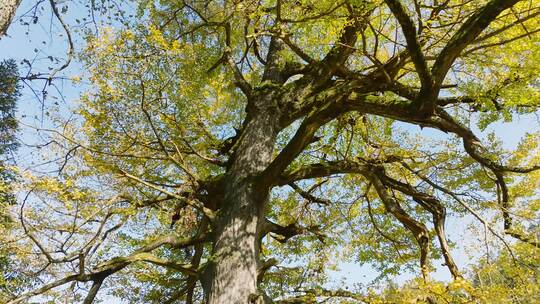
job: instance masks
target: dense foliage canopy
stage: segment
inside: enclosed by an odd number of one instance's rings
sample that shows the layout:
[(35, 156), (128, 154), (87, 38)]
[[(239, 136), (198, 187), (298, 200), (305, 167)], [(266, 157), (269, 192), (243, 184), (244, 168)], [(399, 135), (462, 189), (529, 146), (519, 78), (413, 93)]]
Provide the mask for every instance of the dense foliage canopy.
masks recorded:
[[(21, 200), (9, 211), (17, 221), (1, 239), (3, 246), (16, 255), (10, 271), (26, 277), (14, 289), (0, 290), (7, 303), (37, 301), (90, 303), (114, 297), (133, 303), (372, 303), (528, 303), (539, 300), (540, 132), (527, 133), (512, 151), (496, 134), (502, 124), (539, 113), (540, 7), (538, 1), (496, 0), (463, 1), (369, 0), (230, 0), (139, 1), (133, 6), (111, 6), (105, 13), (123, 17), (120, 22), (83, 32), (84, 43), (69, 50), (84, 67), (70, 79), (84, 90), (74, 110), (50, 105), (52, 127), (35, 126), (47, 173), (23, 169), (17, 188)], [(335, 270), (351, 264), (368, 265), (377, 275), (372, 285), (354, 286), (336, 280)], [(451, 254), (466, 247), (472, 248), (473, 268), (458, 264)], [(441, 263), (452, 279), (442, 282), (432, 277)], [(386, 282), (407, 271), (416, 278), (398, 284)]]
[(13, 173), (7, 167), (13, 158), (13, 154), (18, 145), (15, 137), (17, 129), (17, 121), (15, 117), (16, 105), (17, 100), (20, 95), (20, 85), (18, 82), (18, 72), (16, 64), (13, 60), (6, 60), (0, 63), (0, 202), (12, 203), (14, 199), (9, 182), (13, 179)]

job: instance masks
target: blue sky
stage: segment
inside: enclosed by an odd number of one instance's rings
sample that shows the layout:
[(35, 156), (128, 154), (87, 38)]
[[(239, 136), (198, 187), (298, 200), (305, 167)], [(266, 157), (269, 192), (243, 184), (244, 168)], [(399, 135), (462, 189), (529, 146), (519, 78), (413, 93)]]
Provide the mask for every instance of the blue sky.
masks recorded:
[[(9, 36), (0, 39), (0, 60), (13, 58), (20, 62), (24, 59), (35, 59), (34, 72), (47, 72), (50, 65), (54, 68), (62, 64), (66, 54), (67, 46), (63, 30), (53, 18), (51, 23), (51, 13), (46, 5), (37, 25), (30, 25), (28, 33), (28, 28), (21, 25), (16, 19), (8, 31)], [(73, 105), (84, 86), (73, 86), (70, 81), (59, 81), (55, 82), (65, 101), (60, 96), (55, 88), (46, 85), (42, 80), (30, 83), (38, 93), (45, 87), (50, 93), (43, 107), (30, 88), (25, 86), (18, 108), (19, 119), (25, 124), (37, 126), (51, 126), (49, 120), (41, 118), (48, 111), (64, 111)], [(539, 118), (533, 114), (516, 117), (512, 123), (496, 123), (491, 125), (484, 132), (476, 131), (483, 139), (487, 139), (487, 134), (493, 131), (502, 139), (505, 148), (514, 150), (525, 133), (539, 131)], [(340, 271), (333, 273), (333, 277), (337, 279), (344, 277), (349, 286), (359, 283), (368, 283), (377, 276), (376, 272), (369, 266), (343, 263)], [(472, 223), (472, 219), (450, 218), (447, 223), (448, 233), (454, 241), (464, 233), (464, 222), (468, 224)], [(18, 152), (17, 161), (24, 169), (39, 161), (34, 150), (23, 146)], [(440, 138), (447, 135), (437, 130), (425, 129), (421, 130), (416, 126), (402, 125), (403, 129), (411, 133), (420, 133), (425, 136), (436, 138)], [(455, 249), (453, 253), (455, 260), (462, 268), (469, 263), (470, 259), (467, 249), (468, 243)], [(31, 128), (23, 127), (21, 129), (21, 138), (24, 143), (40, 142), (39, 135)], [(71, 64), (69, 68), (60, 74), (67, 77), (83, 73), (82, 66), (75, 61)], [(434, 277), (446, 280), (451, 279), (448, 272), (444, 267), (439, 267)], [(18, 16), (29, 9), (35, 1), (29, 0), (24, 0), (19, 11)], [(68, 15), (70, 20), (81, 17), (76, 7), (71, 7)], [(402, 282), (412, 276), (408, 274), (404, 274), (398, 277), (398, 281)], [(59, 62), (51, 62), (48, 56), (58, 57)], [(54, 105), (55, 101), (59, 103), (58, 107)]]

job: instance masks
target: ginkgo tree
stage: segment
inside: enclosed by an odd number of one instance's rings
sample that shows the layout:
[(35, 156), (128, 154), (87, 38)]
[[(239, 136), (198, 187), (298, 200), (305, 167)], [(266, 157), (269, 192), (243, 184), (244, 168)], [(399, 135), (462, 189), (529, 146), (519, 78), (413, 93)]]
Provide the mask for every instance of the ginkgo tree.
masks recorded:
[[(133, 303), (316, 303), (323, 300), (339, 303), (430, 302), (484, 302), (492, 299), (474, 277), (470, 281), (453, 257), (445, 221), (448, 217), (483, 228), (484, 242), (516, 260), (524, 255), (512, 254), (516, 242), (538, 262), (538, 188), (540, 163), (539, 134), (526, 134), (516, 151), (506, 151), (495, 133), (482, 140), (479, 133), (489, 125), (538, 111), (539, 7), (536, 1), (499, 0), (481, 1), (252, 0), (248, 1), (140, 1), (136, 15), (126, 26), (101, 28), (98, 34), (87, 33), (85, 48), (78, 56), (86, 71), (76, 78), (90, 83), (69, 120), (58, 119), (57, 129), (35, 129), (44, 138), (43, 153), (56, 160), (57, 174), (22, 173), (20, 204), (13, 211), (21, 226), (3, 238), (18, 254), (20, 271), (33, 274), (37, 281), (23, 293), (12, 296), (8, 303), (24, 303), (31, 298), (91, 302), (109, 294)], [(416, 268), (419, 279), (399, 292), (359, 291), (329, 287), (329, 271), (338, 268), (342, 262), (369, 263), (384, 276)], [(430, 275), (441, 260), (455, 281), (449, 285), (431, 280)], [(519, 277), (533, 287), (539, 273), (522, 271)], [(537, 288), (520, 289), (521, 299), (533, 298)], [(462, 241), (451, 235), (454, 242), (472, 242), (473, 236)], [(511, 298), (512, 292), (499, 293)], [(479, 272), (477, 279), (490, 270)]]

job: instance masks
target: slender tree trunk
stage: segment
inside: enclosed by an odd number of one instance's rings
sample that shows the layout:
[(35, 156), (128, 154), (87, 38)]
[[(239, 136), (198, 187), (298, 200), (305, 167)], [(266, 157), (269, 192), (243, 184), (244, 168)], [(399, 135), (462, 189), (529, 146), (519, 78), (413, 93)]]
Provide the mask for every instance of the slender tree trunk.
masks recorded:
[(21, 2), (21, 0), (1, 0), (0, 11), (0, 39), (5, 35), (10, 24), (11, 24), (14, 17), (17, 9)]
[(206, 285), (205, 292), (208, 304), (222, 304), (226, 303), (237, 304), (258, 303), (262, 300), (257, 291), (257, 271), (259, 251), (259, 233), (264, 217), (264, 211), (268, 197), (269, 189), (259, 184), (256, 178), (257, 174), (263, 171), (271, 161), (276, 137), (277, 114), (273, 107), (268, 107), (269, 102), (267, 98), (267, 103), (262, 105), (264, 109), (259, 110), (244, 128), (236, 149), (234, 160), (225, 178), (225, 196), (215, 223), (215, 239), (212, 258), (205, 275)]

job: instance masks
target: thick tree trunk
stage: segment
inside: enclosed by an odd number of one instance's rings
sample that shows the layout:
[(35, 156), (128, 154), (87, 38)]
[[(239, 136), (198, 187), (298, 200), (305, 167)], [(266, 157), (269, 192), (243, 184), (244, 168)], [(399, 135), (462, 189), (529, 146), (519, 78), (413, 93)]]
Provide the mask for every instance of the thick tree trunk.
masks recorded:
[(268, 104), (258, 111), (245, 127), (239, 141), (235, 154), (234, 161), (226, 175), (225, 184), (225, 196), (215, 223), (215, 239), (212, 258), (205, 274), (205, 292), (208, 304), (222, 304), (226, 303), (237, 304), (258, 303), (262, 300), (257, 291), (257, 271), (259, 251), (259, 233), (264, 217), (264, 211), (268, 197), (269, 189), (258, 182), (256, 176), (266, 168), (271, 161), (276, 137), (277, 113)]
[(14, 17), (17, 9), (21, 2), (21, 0), (2, 0), (2, 4), (0, 6), (0, 39), (5, 35), (10, 24), (11, 24)]

